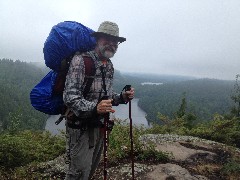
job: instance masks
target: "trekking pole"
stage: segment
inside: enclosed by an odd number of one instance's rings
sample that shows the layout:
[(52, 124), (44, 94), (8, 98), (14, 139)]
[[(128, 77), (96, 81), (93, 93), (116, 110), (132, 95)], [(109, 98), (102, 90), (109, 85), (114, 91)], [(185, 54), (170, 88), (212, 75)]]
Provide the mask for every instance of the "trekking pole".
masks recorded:
[[(134, 159), (133, 144), (133, 138), (132, 123), (131, 108), (131, 99), (129, 99), (129, 111), (130, 127), (130, 135), (131, 149), (131, 153), (132, 169), (132, 179), (134, 180)], [(131, 89), (131, 85), (126, 85), (125, 87), (125, 91), (130, 91)]]
[[(103, 172), (104, 176), (104, 180), (107, 180), (107, 159), (108, 151), (107, 153), (108, 143), (108, 128), (107, 130), (109, 118), (110, 114), (108, 113), (107, 112), (104, 116), (104, 170)], [(107, 100), (108, 98), (108, 96), (103, 96), (102, 100)]]
[(109, 113), (107, 113), (106, 115), (105, 113), (104, 120), (104, 173), (103, 171), (104, 175), (104, 180), (107, 180), (107, 158), (108, 154), (107, 150), (108, 146), (108, 130), (107, 130), (109, 118)]
[(130, 133), (131, 147), (131, 153), (132, 167), (132, 179), (134, 180), (134, 160), (133, 145), (133, 137), (132, 124), (131, 109), (131, 101), (129, 101), (129, 112), (130, 126)]

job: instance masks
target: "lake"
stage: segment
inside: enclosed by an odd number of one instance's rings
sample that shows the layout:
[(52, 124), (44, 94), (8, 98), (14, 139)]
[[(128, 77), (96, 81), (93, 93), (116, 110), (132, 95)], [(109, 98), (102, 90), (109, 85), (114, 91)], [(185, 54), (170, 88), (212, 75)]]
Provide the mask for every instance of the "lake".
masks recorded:
[(144, 82), (140, 84), (143, 85), (163, 85), (163, 83), (158, 83), (148, 82)]
[[(133, 124), (138, 125), (142, 125), (146, 127), (149, 127), (149, 124), (145, 117), (146, 113), (140, 108), (139, 109), (138, 103), (139, 99), (134, 99), (131, 101), (132, 117)], [(63, 120), (59, 125), (55, 125), (55, 121), (59, 118), (60, 115), (51, 115), (47, 120), (45, 130), (51, 131), (50, 132), (54, 135), (61, 133), (58, 131), (60, 130), (65, 130), (65, 121)], [(126, 122), (129, 122), (129, 104), (125, 105), (124, 104), (112, 108), (116, 111), (114, 114), (115, 117), (124, 120), (126, 120)]]

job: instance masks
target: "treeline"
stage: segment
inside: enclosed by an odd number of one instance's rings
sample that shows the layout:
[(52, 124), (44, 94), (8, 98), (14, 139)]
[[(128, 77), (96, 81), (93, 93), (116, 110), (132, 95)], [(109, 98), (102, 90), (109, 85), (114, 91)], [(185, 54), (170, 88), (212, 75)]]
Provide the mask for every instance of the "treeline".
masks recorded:
[(187, 111), (192, 113), (196, 115), (199, 121), (204, 121), (212, 119), (214, 113), (225, 114), (229, 113), (233, 104), (231, 97), (234, 85), (234, 81), (227, 81), (208, 79), (200, 79), (196, 80), (187, 81), (171, 84), (166, 84), (158, 86), (146, 86), (141, 89), (141, 97), (139, 102), (139, 106), (147, 112), (148, 116), (148, 120), (156, 122), (157, 120), (156, 116), (158, 112), (166, 115), (172, 118), (177, 110), (181, 103), (181, 98), (186, 98), (187, 107)]
[[(186, 101), (186, 111), (195, 115), (198, 121), (206, 121), (212, 119), (214, 113), (227, 114), (230, 110), (234, 103), (231, 97), (235, 81), (227, 81), (212, 79), (196, 79), (192, 77), (159, 75), (137, 74), (128, 74), (115, 70), (114, 81), (114, 88), (116, 92), (120, 92), (126, 84), (130, 84), (135, 88), (136, 92), (135, 97), (140, 99), (139, 101), (139, 105), (147, 114), (147, 119), (151, 122), (155, 122), (159, 123), (159, 118), (157, 117), (159, 113), (166, 115), (172, 118), (179, 108), (183, 97)], [(40, 129), (44, 128), (46, 117), (46, 115), (35, 110), (30, 103), (29, 94), (31, 90), (47, 73), (50, 70), (46, 68), (40, 68), (31, 63), (22, 62), (18, 60), (16, 61), (6, 59), (2, 59), (0, 62), (0, 88), (1, 92), (0, 99), (1, 103), (0, 108), (0, 125), (4, 129), (18, 125), (24, 129)], [(164, 85), (141, 85), (142, 82), (160, 82)]]
[[(234, 104), (234, 102), (231, 98), (233, 91), (235, 81), (233, 76), (233, 81), (210, 79), (197, 79), (190, 77), (177, 76), (145, 75), (147, 76), (139, 75), (122, 75), (118, 73), (116, 77), (116, 82), (117, 82), (121, 82), (121, 86), (124, 86), (124, 84), (129, 83), (135, 87), (136, 91), (136, 97), (140, 99), (139, 102), (139, 106), (147, 113), (147, 117), (148, 121), (153, 122), (159, 123), (159, 119), (156, 114), (160, 113), (168, 116), (171, 118), (173, 118), (179, 107), (181, 103), (182, 98), (186, 98), (187, 108), (187, 112), (192, 113), (197, 116), (197, 121), (207, 121), (211, 119), (215, 113), (221, 114), (225, 114), (229, 113)], [(141, 85), (142, 82), (157, 82), (164, 83), (161, 85)], [(117, 83), (116, 87), (120, 90), (118, 83)]]
[[(238, 81), (240, 76), (237, 76), (236, 81), (225, 81), (209, 79), (194, 79), (190, 77), (160, 76), (146, 76), (127, 74), (122, 74), (118, 71), (115, 71), (114, 87), (118, 93), (127, 84), (131, 84), (136, 90), (136, 97), (140, 99), (139, 104), (143, 110), (147, 112), (147, 119), (153, 122), (161, 123), (161, 125), (155, 124), (150, 128), (145, 129), (140, 127), (134, 127), (134, 139), (136, 159), (145, 161), (150, 159), (158, 161), (168, 161), (167, 155), (161, 152), (155, 151), (153, 146), (147, 147), (139, 142), (139, 137), (144, 134), (174, 134), (195, 136), (235, 146), (240, 148), (240, 120), (239, 116), (240, 108), (240, 89)], [(31, 90), (47, 73), (48, 69), (37, 67), (30, 63), (5, 59), (0, 60), (0, 116), (1, 128), (9, 131), (0, 134), (0, 142), (2, 153), (0, 153), (0, 175), (1, 179), (42, 179), (43, 174), (37, 163), (51, 160), (63, 154), (65, 147), (65, 142), (64, 138), (45, 133), (25, 130), (27, 129), (34, 130), (45, 128), (46, 115), (35, 110), (30, 103), (29, 94)], [(117, 121), (114, 127), (109, 140), (109, 157), (113, 162), (130, 157), (129, 125), (123, 125)], [(227, 164), (222, 167), (221, 172), (226, 169), (228, 177), (238, 178), (240, 173), (239, 158), (231, 155)], [(142, 86), (141, 83), (146, 81), (157, 82), (162, 82), (164, 85), (146, 85)], [(123, 151), (122, 147), (123, 143), (127, 147)], [(194, 124), (195, 120), (201, 121), (201, 123)], [(235, 109), (230, 109), (235, 105)], [(202, 122), (209, 119), (210, 121)]]
[(45, 125), (46, 118), (47, 116), (42, 113), (36, 111), (31, 105), (30, 101), (29, 94), (32, 88), (38, 83), (40, 79), (42, 79), (47, 72), (47, 69), (42, 69), (37, 67), (33, 64), (28, 63), (19, 61), (19, 60), (15, 61), (8, 59), (0, 59), (0, 100), (1, 104), (0, 107), (0, 118), (1, 130), (9, 129), (10, 130), (14, 130), (14, 128), (27, 129), (43, 129)]

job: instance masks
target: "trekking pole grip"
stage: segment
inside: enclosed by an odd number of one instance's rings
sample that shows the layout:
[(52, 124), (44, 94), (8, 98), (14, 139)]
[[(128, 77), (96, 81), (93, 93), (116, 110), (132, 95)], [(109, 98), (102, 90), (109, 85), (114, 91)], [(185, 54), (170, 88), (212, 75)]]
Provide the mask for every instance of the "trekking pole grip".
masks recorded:
[[(128, 91), (132, 90), (131, 89), (131, 85), (127, 85), (122, 89), (125, 89), (125, 92)], [(130, 98), (126, 97), (130, 100), (132, 100), (132, 98)]]
[(131, 89), (131, 85), (127, 85), (124, 87), (125, 91), (130, 91)]

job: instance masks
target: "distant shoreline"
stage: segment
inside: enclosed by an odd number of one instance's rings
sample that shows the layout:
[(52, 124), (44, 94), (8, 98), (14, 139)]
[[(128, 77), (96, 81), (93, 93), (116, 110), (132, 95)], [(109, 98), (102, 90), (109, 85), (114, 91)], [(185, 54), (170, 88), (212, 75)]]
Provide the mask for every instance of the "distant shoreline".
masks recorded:
[(143, 85), (162, 85), (164, 83), (158, 83), (148, 82), (144, 82), (140, 84)]

